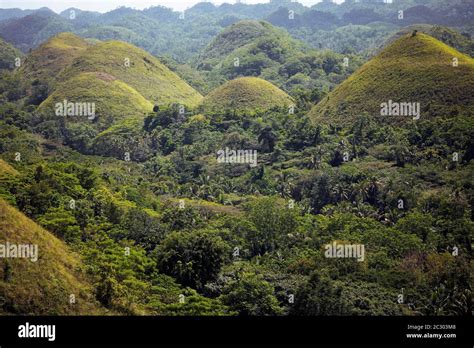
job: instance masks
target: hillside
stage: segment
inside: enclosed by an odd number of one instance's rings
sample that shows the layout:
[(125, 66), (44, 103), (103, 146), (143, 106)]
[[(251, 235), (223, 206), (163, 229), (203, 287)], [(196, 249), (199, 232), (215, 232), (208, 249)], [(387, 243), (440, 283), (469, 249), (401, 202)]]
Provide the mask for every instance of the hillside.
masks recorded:
[(418, 24), (414, 25), (408, 26), (401, 29), (390, 37), (379, 51), (386, 47), (401, 37), (411, 33), (415, 30), (427, 34), (467, 55), (474, 56), (474, 41), (468, 37), (459, 33), (455, 30), (444, 26), (424, 24)]
[[(63, 103), (64, 99), (70, 102), (80, 102), (95, 103), (95, 113), (94, 126), (101, 130), (124, 118), (130, 118), (143, 117), (144, 114), (152, 111), (153, 105), (134, 89), (125, 83), (106, 73), (98, 72), (90, 72), (79, 74), (58, 85), (54, 92), (40, 105), (39, 110), (41, 112), (53, 114), (56, 103)], [(86, 117), (82, 118), (68, 117), (67, 120), (71, 122), (78, 120), (83, 122), (87, 122)]]
[(223, 30), (204, 50), (197, 59), (196, 68), (208, 74), (212, 86), (217, 86), (222, 81), (228, 80), (243, 76), (257, 76), (266, 79), (279, 86), (285, 82), (287, 77), (278, 73), (284, 63), (291, 57), (302, 51), (303, 45), (289, 36), (286, 32), (273, 26), (269, 22), (252, 20), (242, 20)]
[(42, 43), (58, 33), (72, 31), (72, 24), (52, 11), (46, 8), (35, 11), (35, 12), (29, 15), (19, 18), (12, 18), (2, 22), (0, 22), (0, 35), (7, 41), (11, 43), (25, 53), (30, 49), (38, 46)]
[[(421, 118), (427, 118), (437, 116), (455, 116), (459, 114), (472, 112), (474, 107), (471, 95), (474, 88), (474, 60), (428, 35), (420, 33), (415, 36), (405, 35), (391, 44), (335, 89), (311, 110), (310, 116), (314, 121), (346, 125), (350, 125), (356, 116), (362, 113), (369, 113), (382, 122), (397, 123), (411, 118), (405, 117), (388, 117), (380, 118), (381, 104), (390, 100), (398, 102), (420, 103)], [(458, 58), (458, 67), (453, 67), (453, 57)]]
[(278, 106), (283, 107), (288, 106), (293, 104), (292, 99), (284, 92), (265, 80), (253, 77), (245, 77), (230, 81), (219, 87), (210, 93), (205, 97), (201, 106), (203, 110), (207, 111), (218, 110), (225, 110), (227, 109), (239, 111), (263, 110)]
[[(0, 198), (0, 245), (27, 244), (37, 245), (37, 253), (38, 257), (36, 262), (26, 258), (0, 258), (0, 292), (2, 299), (1, 314), (31, 315), (84, 315), (105, 314), (105, 310), (91, 298), (91, 288), (83, 272), (83, 266), (78, 256), (70, 251), (68, 247), (63, 242), (28, 218), (16, 209)], [(75, 295), (76, 303), (70, 304), (70, 295)]]
[(73, 60), (86, 50), (91, 45), (81, 38), (71, 33), (65, 32), (57, 35), (51, 38), (29, 54), (20, 71), (23, 77), (31, 81), (38, 80), (44, 83), (51, 83), (53, 80), (63, 69), (71, 64)]
[(205, 67), (209, 65), (213, 66), (219, 63), (221, 59), (228, 56), (238, 49), (248, 45), (254, 45), (256, 40), (260, 40), (266, 38), (274, 40), (274, 45), (284, 45), (283, 40), (287, 40), (288, 45), (298, 46), (297, 42), (290, 38), (288, 34), (281, 30), (264, 21), (246, 20), (242, 20), (230, 26), (222, 31), (208, 46), (199, 57), (198, 67)]
[(326, 50), (317, 51), (309, 49), (306, 45), (290, 36), (287, 32), (264, 21), (242, 20), (223, 30), (208, 46), (201, 54), (197, 61), (196, 66), (205, 76), (210, 86), (214, 88), (226, 81), (239, 77), (250, 76), (259, 77), (272, 83), (289, 93), (293, 93), (300, 89), (328, 88), (333, 86), (345, 79), (351, 71), (359, 66), (358, 58), (351, 57), (349, 67), (345, 68), (342, 63), (345, 56)]
[(15, 60), (16, 58), (20, 58), (24, 55), (10, 44), (6, 42), (0, 37), (0, 70), (5, 69), (11, 70), (15, 68)]
[(109, 41), (107, 42), (99, 43), (87, 49), (83, 54), (76, 58), (70, 66), (64, 70), (59, 79), (61, 81), (65, 81), (83, 72), (95, 72), (97, 71), (111, 75), (116, 78), (131, 86), (147, 99), (157, 105), (176, 103), (191, 106), (196, 106), (203, 97), (185, 82), (163, 65), (159, 60), (148, 53), (128, 43), (116, 41)]

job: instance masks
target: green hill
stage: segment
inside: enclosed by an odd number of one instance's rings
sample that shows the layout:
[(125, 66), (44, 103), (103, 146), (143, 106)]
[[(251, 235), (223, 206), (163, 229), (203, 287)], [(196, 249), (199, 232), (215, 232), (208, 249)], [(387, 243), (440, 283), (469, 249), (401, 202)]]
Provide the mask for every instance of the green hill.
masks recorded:
[[(151, 112), (153, 108), (153, 104), (147, 100), (133, 88), (122, 81), (118, 80), (113, 76), (102, 72), (90, 72), (86, 73), (80, 73), (57, 86), (56, 90), (39, 106), (39, 111), (52, 114), (55, 112), (55, 107), (56, 103), (63, 103), (64, 100), (75, 103), (95, 103), (95, 116), (93, 124), (99, 129), (102, 130), (122, 119), (143, 117), (144, 113)], [(77, 120), (87, 122), (87, 118), (67, 117), (67, 120), (73, 122)]]
[(144, 97), (155, 104), (159, 105), (173, 103), (177, 103), (192, 106), (198, 105), (202, 98), (202, 96), (174, 73), (162, 64), (159, 60), (143, 50), (125, 42), (113, 41), (109, 41), (96, 44), (88, 48), (83, 54), (76, 58), (70, 66), (64, 70), (60, 77), (60, 81), (65, 81), (83, 72), (95, 72), (97, 71), (111, 75), (115, 78), (122, 81), (139, 92)]
[(210, 93), (204, 98), (201, 108), (205, 111), (220, 111), (228, 109), (239, 111), (248, 111), (263, 110), (278, 106), (282, 107), (292, 105), (293, 103), (292, 99), (284, 92), (269, 82), (256, 77), (243, 77), (227, 82)]
[(15, 67), (15, 60), (16, 58), (20, 58), (24, 55), (22, 53), (10, 44), (6, 42), (1, 38), (0, 39), (0, 70), (4, 69), (13, 70)]
[(222, 31), (207, 47), (197, 59), (196, 67), (204, 75), (210, 86), (214, 88), (226, 81), (241, 77), (250, 76), (259, 77), (274, 84), (289, 93), (295, 93), (299, 90), (308, 90), (325, 87), (329, 88), (334, 86), (345, 78), (360, 65), (358, 57), (350, 56), (350, 67), (343, 67), (344, 56), (328, 50), (320, 51), (312, 50), (301, 42), (291, 37), (287, 32), (264, 21), (244, 20), (235, 23)]
[(71, 64), (73, 60), (86, 50), (90, 45), (83, 39), (71, 33), (65, 32), (57, 35), (53, 37), (36, 49), (31, 52), (28, 56), (20, 71), (25, 78), (33, 81), (37, 79), (43, 83), (47, 82), (49, 85), (62, 70)]
[(31, 49), (37, 47), (42, 43), (46, 41), (51, 37), (59, 33), (73, 31), (73, 26), (70, 20), (66, 20), (47, 8), (42, 8), (29, 15), (19, 18), (13, 18), (0, 22), (0, 35), (6, 40), (25, 53)]
[[(347, 79), (311, 110), (310, 115), (313, 121), (345, 125), (350, 125), (356, 117), (362, 113), (368, 113), (385, 123), (399, 123), (409, 119), (409, 117), (381, 116), (381, 104), (390, 102), (420, 103), (421, 118), (427, 118), (437, 116), (454, 116), (464, 113), (472, 113), (474, 109), (472, 94), (474, 87), (474, 60), (430, 36), (420, 33), (415, 36), (405, 35), (391, 44)], [(458, 58), (458, 67), (453, 67), (453, 58)]]
[(242, 20), (232, 25), (225, 29), (210, 43), (199, 57), (198, 66), (204, 68), (209, 65), (213, 66), (218, 65), (222, 58), (227, 57), (231, 54), (240, 49), (245, 48), (249, 51), (256, 48), (256, 42), (260, 40), (268, 40), (272, 39), (275, 46), (282, 46), (279, 48), (288, 48), (292, 46), (296, 47), (300, 44), (289, 36), (286, 32), (273, 26), (269, 23), (264, 21), (248, 20)]
[[(26, 258), (0, 258), (0, 297), (1, 301), (0, 314), (31, 315), (84, 315), (105, 314), (105, 310), (91, 297), (92, 289), (83, 272), (84, 266), (78, 256), (70, 251), (63, 242), (28, 218), (16, 209), (0, 198), (0, 244), (2, 248), (6, 246), (31, 245), (37, 245), (37, 261), (32, 261), (36, 257)], [(71, 294), (75, 296), (75, 303), (70, 303)]]
[(385, 42), (382, 49), (401, 37), (411, 33), (415, 30), (427, 34), (467, 55), (474, 56), (474, 41), (471, 39), (461, 34), (455, 30), (444, 26), (425, 24), (417, 24), (402, 28)]

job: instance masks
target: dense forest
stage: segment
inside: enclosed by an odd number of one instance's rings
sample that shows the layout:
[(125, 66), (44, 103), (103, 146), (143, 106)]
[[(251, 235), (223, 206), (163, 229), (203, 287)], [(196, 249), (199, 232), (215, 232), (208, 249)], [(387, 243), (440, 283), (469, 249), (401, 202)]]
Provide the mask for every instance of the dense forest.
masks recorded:
[[(474, 80), (473, 3), (468, 1), (414, 0), (322, 2), (310, 8), (293, 1), (275, 0), (260, 5), (200, 3), (182, 13), (161, 6), (142, 10), (121, 7), (103, 14), (73, 8), (57, 14), (46, 8), (35, 10), (0, 9), (0, 314), (227, 316), (321, 316), (472, 315), (474, 204)], [(37, 260), (6, 256), (6, 244), (37, 245)]]

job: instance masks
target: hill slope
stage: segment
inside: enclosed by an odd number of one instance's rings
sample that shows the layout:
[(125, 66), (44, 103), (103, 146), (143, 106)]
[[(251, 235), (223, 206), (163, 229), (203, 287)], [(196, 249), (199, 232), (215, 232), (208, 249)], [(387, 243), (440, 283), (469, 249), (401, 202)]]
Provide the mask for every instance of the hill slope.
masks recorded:
[(359, 64), (357, 58), (351, 56), (350, 67), (343, 67), (344, 56), (328, 50), (320, 51), (312, 50), (301, 42), (292, 38), (285, 30), (275, 27), (266, 21), (244, 20), (235, 23), (222, 31), (208, 46), (202, 53), (197, 61), (196, 67), (205, 77), (212, 89), (226, 81), (239, 77), (250, 76), (259, 77), (274, 84), (289, 93), (294, 93), (300, 90), (308, 90), (325, 86), (329, 88), (344, 80)]
[[(36, 263), (26, 258), (0, 258), (0, 296), (2, 304), (0, 308), (0, 314), (65, 315), (82, 315), (105, 314), (104, 310), (90, 297), (91, 289), (81, 270), (83, 266), (79, 258), (69, 250), (64, 243), (29, 219), (16, 209), (0, 198), (0, 245), (8, 245), (30, 244), (38, 246), (37, 253), (38, 257)], [(70, 304), (70, 295), (74, 295), (76, 303)]]
[(58, 33), (72, 31), (73, 28), (70, 22), (55, 13), (47, 8), (43, 8), (29, 15), (19, 18), (12, 18), (0, 23), (0, 35), (7, 41), (11, 43), (25, 53), (30, 49), (39, 46), (40, 44)]
[[(102, 130), (121, 119), (138, 117), (142, 116), (146, 113), (152, 111), (153, 105), (134, 89), (125, 83), (108, 74), (99, 72), (91, 72), (89, 73), (81, 73), (58, 85), (56, 89), (39, 107), (39, 111), (53, 113), (56, 103), (63, 103), (64, 99), (70, 102), (91, 103), (95, 103), (95, 115), (94, 122), (95, 126)], [(67, 117), (73, 122), (81, 119), (77, 117)], [(85, 117), (81, 121), (87, 121)]]
[(201, 101), (202, 96), (174, 73), (162, 64), (159, 60), (148, 53), (128, 43), (116, 41), (111, 41), (96, 44), (87, 49), (83, 54), (76, 58), (70, 66), (64, 70), (60, 77), (61, 82), (73, 77), (82, 72), (101, 72), (106, 73), (126, 83), (135, 89), (148, 100), (158, 105), (164, 104), (175, 103), (191, 106), (197, 105)]
[(63, 32), (51, 38), (30, 53), (22, 67), (21, 72), (26, 78), (33, 79), (38, 79), (42, 81), (46, 80), (50, 80), (57, 76), (63, 69), (72, 63), (72, 61), (91, 45), (81, 38), (69, 32)]
[(204, 98), (201, 108), (206, 111), (211, 111), (213, 110), (220, 111), (228, 109), (239, 111), (254, 111), (258, 109), (263, 110), (278, 106), (284, 107), (293, 104), (292, 99), (284, 92), (275, 86), (268, 82), (259, 78), (251, 77), (243, 77), (227, 82), (210, 93)]
[(15, 68), (15, 59), (23, 56), (23, 54), (11, 45), (3, 40), (4, 39), (0, 38), (0, 70), (5, 69), (11, 70)]
[(469, 38), (450, 28), (438, 25), (421, 24), (417, 24), (402, 28), (385, 42), (382, 49), (386, 47), (401, 37), (413, 32), (415, 30), (427, 34), (467, 55), (474, 56), (474, 41)]
[[(398, 123), (411, 118), (406, 117), (380, 116), (382, 103), (388, 103), (390, 99), (395, 102), (420, 103), (421, 118), (437, 116), (454, 116), (461, 113), (473, 112), (472, 90), (474, 90), (474, 60), (428, 35), (421, 33), (415, 36), (406, 35), (395, 41), (346, 80), (311, 110), (310, 115), (313, 120), (320, 122), (348, 125), (360, 114), (366, 112), (383, 122)], [(456, 56), (459, 63), (457, 67), (453, 67), (453, 60)]]

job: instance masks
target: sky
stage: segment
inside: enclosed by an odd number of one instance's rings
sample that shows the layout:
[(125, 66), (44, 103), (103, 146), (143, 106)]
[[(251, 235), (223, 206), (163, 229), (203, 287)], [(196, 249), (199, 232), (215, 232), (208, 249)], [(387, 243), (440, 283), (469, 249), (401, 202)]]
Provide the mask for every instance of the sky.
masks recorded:
[[(120, 6), (125, 6), (140, 9), (149, 8), (147, 7), (160, 5), (172, 8), (176, 10), (184, 10), (204, 0), (0, 0), (0, 8), (9, 8), (36, 9), (42, 7), (48, 7), (58, 13), (68, 8), (74, 7), (79, 9), (102, 12), (106, 12), (114, 9)], [(308, 7), (322, 0), (297, 0)], [(261, 3), (268, 2), (268, 0), (241, 0), (241, 2), (249, 4)], [(235, 0), (207, 0), (215, 4), (220, 4), (225, 2), (230, 3), (235, 3)], [(335, 2), (340, 2), (343, 0), (338, 0)]]

